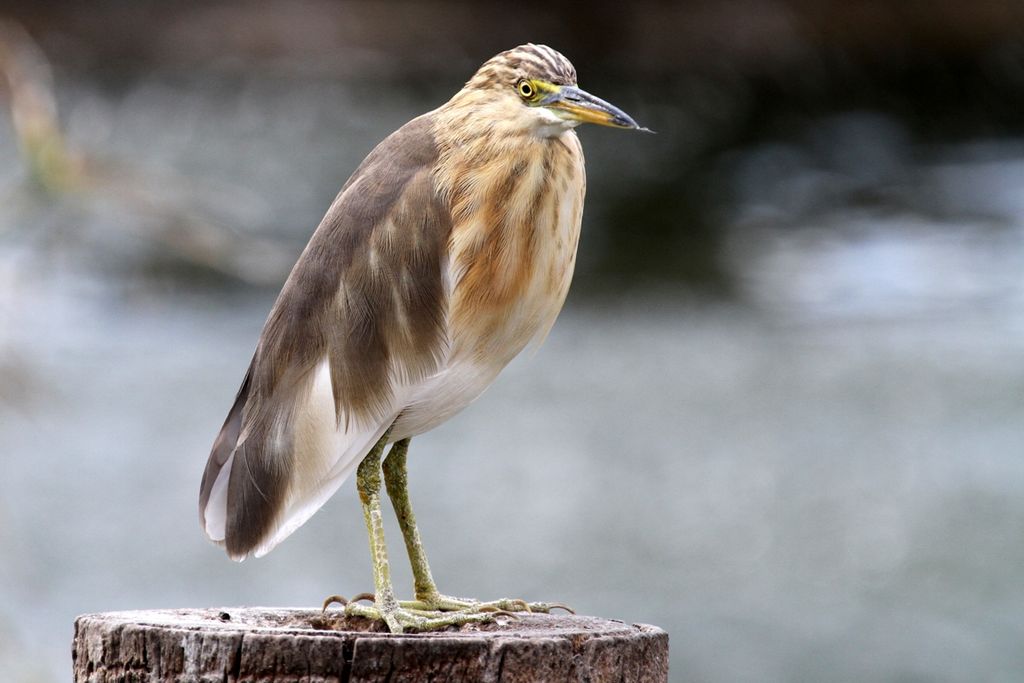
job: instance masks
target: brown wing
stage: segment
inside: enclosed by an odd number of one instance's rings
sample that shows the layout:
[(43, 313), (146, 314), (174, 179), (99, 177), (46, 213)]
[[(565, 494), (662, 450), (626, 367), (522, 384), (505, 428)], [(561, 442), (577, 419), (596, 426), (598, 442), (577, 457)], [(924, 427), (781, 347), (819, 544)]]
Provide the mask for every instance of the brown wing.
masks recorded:
[(436, 373), (446, 345), (445, 315), (447, 298), (444, 276), (451, 223), (449, 211), (435, 190), (431, 173), (439, 155), (431, 131), (431, 116), (415, 119), (387, 138), (368, 156), (344, 186), (293, 269), (268, 318), (240, 391), (211, 452), (200, 490), (200, 517), (205, 531), (214, 541), (223, 542), (230, 556), (240, 558), (272, 541), (282, 524), (288, 523), (288, 533), (313, 512), (294, 523), (295, 510), (308, 508), (314, 493), (325, 500), (320, 482), (299, 479), (322, 478), (339, 469), (335, 461), (343, 453), (321, 453), (328, 445), (360, 460), (367, 451), (355, 452), (346, 441), (313, 432), (328, 428), (305, 415), (315, 398), (316, 369), (327, 362), (335, 423), (329, 427), (339, 434), (381, 433), (402, 407), (396, 405), (395, 387)]

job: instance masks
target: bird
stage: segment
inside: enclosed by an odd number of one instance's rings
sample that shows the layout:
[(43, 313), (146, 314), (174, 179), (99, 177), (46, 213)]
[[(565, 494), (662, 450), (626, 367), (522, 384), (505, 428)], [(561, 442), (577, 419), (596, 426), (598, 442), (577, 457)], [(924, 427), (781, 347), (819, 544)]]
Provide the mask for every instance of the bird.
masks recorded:
[[(580, 234), (586, 182), (583, 152), (574, 128), (583, 123), (646, 132), (624, 111), (578, 87), (576, 69), (561, 53), (543, 44), (524, 44), (488, 59), (447, 103), (406, 123), (374, 148), (342, 187), (293, 268), (271, 310), (233, 404), (215, 440), (199, 487), (200, 527), (235, 560), (265, 555), (312, 516), (354, 471), (373, 561), (374, 592), (348, 602), (336, 595), (323, 603), (342, 602), (346, 614), (382, 620), (391, 632), (431, 630), (492, 619), (496, 612), (547, 611), (558, 604), (505, 599), (484, 602), (441, 594), (431, 574), (408, 494), (406, 459), (411, 438), (435, 428), (474, 401), (530, 342), (543, 340), (553, 325), (570, 287)], [(382, 521), (381, 479), (398, 518), (413, 571), (415, 600), (395, 599)]]

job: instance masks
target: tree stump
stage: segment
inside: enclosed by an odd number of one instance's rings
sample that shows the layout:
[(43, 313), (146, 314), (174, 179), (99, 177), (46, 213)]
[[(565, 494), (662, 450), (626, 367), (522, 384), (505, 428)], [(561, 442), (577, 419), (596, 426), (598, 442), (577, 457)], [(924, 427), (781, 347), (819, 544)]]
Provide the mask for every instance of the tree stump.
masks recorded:
[(668, 681), (668, 634), (656, 627), (584, 616), (529, 614), (514, 618), (499, 616), (495, 622), (429, 633), (392, 635), (375, 622), (334, 611), (258, 608), (223, 608), (111, 612), (79, 616), (74, 625), (73, 660), (75, 683), (109, 683), (114, 681), (169, 682), (357, 683), (434, 681), (488, 683), (523, 683), (531, 681), (645, 683)]

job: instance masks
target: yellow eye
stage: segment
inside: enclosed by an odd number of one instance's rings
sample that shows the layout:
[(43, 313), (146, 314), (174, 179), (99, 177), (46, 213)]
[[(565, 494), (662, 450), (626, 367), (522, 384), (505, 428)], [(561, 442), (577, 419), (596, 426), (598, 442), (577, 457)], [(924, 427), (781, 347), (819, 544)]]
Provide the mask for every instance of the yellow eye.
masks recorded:
[(531, 99), (536, 93), (535, 89), (529, 81), (525, 80), (520, 80), (517, 85), (517, 89), (520, 95), (525, 99)]

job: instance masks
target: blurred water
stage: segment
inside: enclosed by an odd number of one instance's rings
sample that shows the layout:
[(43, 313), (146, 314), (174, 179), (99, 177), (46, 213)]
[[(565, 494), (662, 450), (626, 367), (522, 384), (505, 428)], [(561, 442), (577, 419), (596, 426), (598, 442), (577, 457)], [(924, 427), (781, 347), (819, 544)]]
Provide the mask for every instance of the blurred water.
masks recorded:
[[(458, 418), (414, 443), (411, 477), (420, 521), (442, 587), (457, 593), (564, 600), (585, 612), (659, 624), (672, 634), (673, 680), (1013, 680), (1023, 665), (1024, 591), (1021, 587), (1024, 462), (1020, 314), (983, 312), (904, 323), (782, 321), (744, 309), (718, 310), (680, 305), (667, 295), (634, 299), (609, 308), (571, 307), (536, 358), (519, 360), (487, 395)], [(207, 448), (229, 404), (269, 302), (195, 298), (70, 304), (56, 315), (29, 305), (8, 337), (11, 349), (29, 364), (29, 400), (0, 414), (6, 473), (0, 484), (0, 639), (5, 671), (40, 671), (41, 680), (66, 680), (71, 620), (77, 613), (127, 608), (251, 604), (310, 605), (330, 592), (355, 593), (371, 586), (362, 524), (351, 483), (294, 537), (265, 559), (235, 565), (200, 536), (194, 499)], [(408, 590), (409, 575), (399, 560), (396, 580)]]
[[(1024, 146), (986, 141), (919, 152), (891, 119), (856, 113), (822, 122), (805, 139), (742, 150), (721, 163), (735, 199), (722, 215), (723, 261), (739, 285), (735, 300), (702, 301), (673, 286), (604, 299), (574, 297), (541, 351), (516, 361), (486, 395), (454, 420), (412, 444), (412, 495), (441, 590), (487, 598), (505, 595), (565, 601), (583, 612), (661, 625), (671, 633), (673, 681), (1014, 681), (1024, 669), (1024, 547), (1019, 541), (1024, 515), (1024, 297), (1022, 293)], [(333, 591), (351, 595), (372, 586), (364, 532), (352, 483), (267, 559), (234, 564), (201, 537), (195, 508), (198, 483), (210, 444), (230, 404), (275, 291), (187, 284), (188, 274), (140, 277), (157, 247), (135, 233), (109, 231), (139, 218), (114, 193), (104, 198), (11, 202), (0, 214), (0, 412), (4, 474), (0, 481), (0, 667), (11, 680), (67, 681), (72, 620), (78, 613), (119, 609), (248, 604), (311, 605)], [(65, 97), (71, 139), (151, 174), (186, 175), (208, 212), (240, 232), (291, 233), (300, 241), (367, 146), (423, 105), (322, 84), (307, 85), (311, 106), (296, 106), (271, 79), (208, 89), (190, 102), (194, 84), (153, 82), (115, 93), (89, 86)], [(586, 131), (595, 199), (611, 181), (601, 164), (609, 143)], [(2, 166), (0, 188), (19, 196), (20, 171)], [(405, 593), (411, 583), (396, 542), (396, 579)], [(598, 225), (582, 241), (585, 253), (601, 241)], [(13, 159), (13, 143), (0, 134), (0, 154)]]

